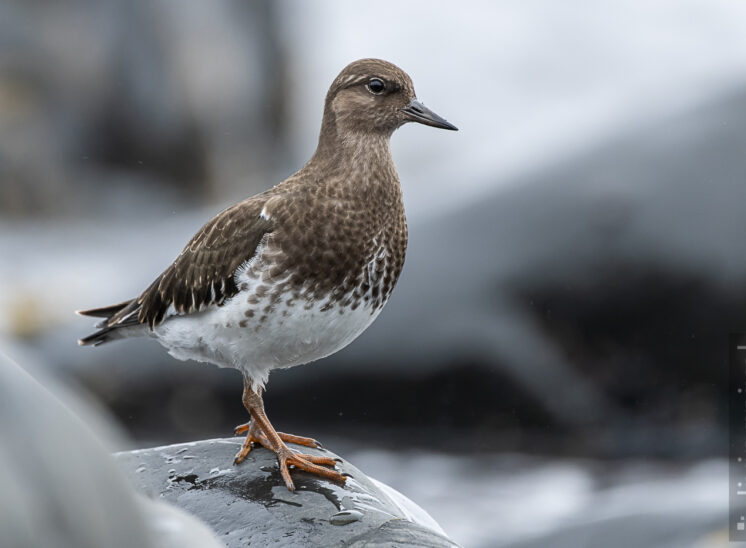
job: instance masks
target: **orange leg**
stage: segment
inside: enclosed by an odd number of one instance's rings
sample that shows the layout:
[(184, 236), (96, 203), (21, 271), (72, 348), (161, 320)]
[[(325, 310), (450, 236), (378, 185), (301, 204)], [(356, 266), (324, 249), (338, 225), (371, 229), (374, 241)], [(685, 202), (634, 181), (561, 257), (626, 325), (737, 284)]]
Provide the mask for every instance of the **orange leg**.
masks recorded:
[(276, 453), (281, 473), (286, 486), (290, 491), (294, 491), (295, 487), (290, 475), (290, 466), (306, 471), (337, 482), (344, 483), (347, 477), (338, 472), (325, 466), (334, 467), (336, 463), (333, 458), (297, 453), (288, 448), (285, 441), (312, 447), (320, 446), (315, 440), (286, 434), (282, 435), (275, 431), (265, 413), (261, 393), (252, 389), (250, 379), (244, 377), (244, 385), (243, 402), (252, 419), (248, 424), (237, 427), (236, 432), (241, 433), (246, 432), (247, 436), (234, 461), (237, 464), (243, 461), (250, 451), (252, 442), (256, 442)]

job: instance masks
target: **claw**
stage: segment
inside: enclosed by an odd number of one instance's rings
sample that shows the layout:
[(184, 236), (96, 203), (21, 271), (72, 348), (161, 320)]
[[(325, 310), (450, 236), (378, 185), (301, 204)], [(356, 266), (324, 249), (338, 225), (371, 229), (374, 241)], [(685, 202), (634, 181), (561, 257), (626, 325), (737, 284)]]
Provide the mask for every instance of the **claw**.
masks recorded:
[(246, 457), (252, 449), (252, 441), (248, 436), (242, 445), (241, 449), (239, 450), (234, 459), (233, 464), (235, 465), (239, 464), (244, 461)]

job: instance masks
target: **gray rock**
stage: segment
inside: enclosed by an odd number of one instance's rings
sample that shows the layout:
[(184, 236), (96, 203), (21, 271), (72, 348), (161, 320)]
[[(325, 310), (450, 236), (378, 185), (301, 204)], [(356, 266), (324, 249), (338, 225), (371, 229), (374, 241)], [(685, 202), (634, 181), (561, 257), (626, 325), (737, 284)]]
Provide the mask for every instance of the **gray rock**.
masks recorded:
[(138, 497), (114, 463), (102, 438), (111, 443), (118, 432), (117, 426), (108, 421), (95, 407), (34, 369), (34, 377), (0, 351), (0, 486), (0, 548), (130, 548), (134, 546), (142, 548), (214, 548), (219, 546), (212, 532), (194, 518), (162, 501), (151, 502)]
[(212, 531), (202, 522), (197, 518), (178, 508), (164, 501), (156, 500), (140, 495), (138, 499), (146, 519), (146, 528), (154, 544), (153, 548), (223, 548), (223, 544), (219, 542)]
[[(233, 456), (240, 446), (241, 439), (211, 440), (117, 454), (115, 465), (107, 447), (118, 443), (118, 427), (88, 402), (36, 371), (34, 377), (0, 352), (0, 485), (0, 548), (46, 547), (57, 548), (115, 547), (170, 548), (215, 548), (221, 545), (216, 536), (229, 546), (455, 546), (428, 514), (396, 491), (374, 480), (333, 454), (323, 450), (307, 450), (339, 459), (339, 468), (350, 476), (345, 486), (336, 485), (294, 470), (297, 493), (289, 493), (282, 482), (274, 454), (262, 448), (254, 449), (242, 465), (232, 466)], [(126, 477), (143, 496), (138, 497)]]
[(263, 448), (254, 448), (242, 464), (233, 466), (233, 458), (243, 440), (236, 438), (203, 441), (118, 453), (116, 459), (135, 487), (143, 494), (173, 503), (205, 522), (229, 547), (248, 546), (423, 546), (446, 547), (456, 546), (427, 514), (401, 494), (369, 477), (346, 461), (326, 450), (302, 448), (306, 452), (333, 457), (339, 461), (338, 469), (350, 475), (344, 487), (296, 470), (292, 472), (296, 487), (295, 493), (289, 492), (282, 482), (274, 454)]

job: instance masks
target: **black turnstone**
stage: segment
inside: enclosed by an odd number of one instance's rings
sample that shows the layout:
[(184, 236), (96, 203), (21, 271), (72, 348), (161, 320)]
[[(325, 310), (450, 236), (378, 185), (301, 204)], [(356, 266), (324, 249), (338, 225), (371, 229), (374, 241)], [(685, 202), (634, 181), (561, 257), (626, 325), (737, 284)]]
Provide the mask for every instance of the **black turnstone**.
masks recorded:
[(316, 440), (276, 432), (265, 415), (262, 392), (271, 370), (303, 364), (325, 357), (345, 347), (369, 326), (389, 298), (403, 266), (407, 242), (407, 227), (399, 181), (390, 150), (390, 137), (397, 128), (410, 121), (450, 130), (458, 129), (417, 101), (410, 76), (391, 63), (375, 59), (362, 59), (349, 64), (333, 82), (327, 94), (317, 150), (304, 167), (277, 186), (225, 209), (202, 227), (173, 262), (139, 297), (111, 306), (78, 312), (85, 316), (102, 317), (98, 331), (78, 341), (82, 345), (98, 345), (115, 339), (144, 335), (155, 337), (176, 359), (191, 359), (241, 370), (244, 379), (243, 402), (250, 415), (249, 422), (236, 428), (236, 433), (246, 433), (246, 439), (234, 462), (243, 461), (255, 442), (275, 452), (287, 488), (294, 489), (288, 465), (343, 483), (345, 478), (334, 469), (333, 459), (290, 451), (285, 442), (317, 448)]

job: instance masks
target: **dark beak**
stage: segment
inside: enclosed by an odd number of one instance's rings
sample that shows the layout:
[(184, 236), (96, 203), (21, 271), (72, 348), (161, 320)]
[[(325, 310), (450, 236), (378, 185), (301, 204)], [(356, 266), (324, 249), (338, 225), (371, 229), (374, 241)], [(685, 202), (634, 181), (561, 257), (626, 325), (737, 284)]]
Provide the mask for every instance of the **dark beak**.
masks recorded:
[(439, 128), (457, 131), (459, 129), (437, 114), (426, 107), (415, 98), (404, 108), (402, 110), (406, 115), (412, 121)]

